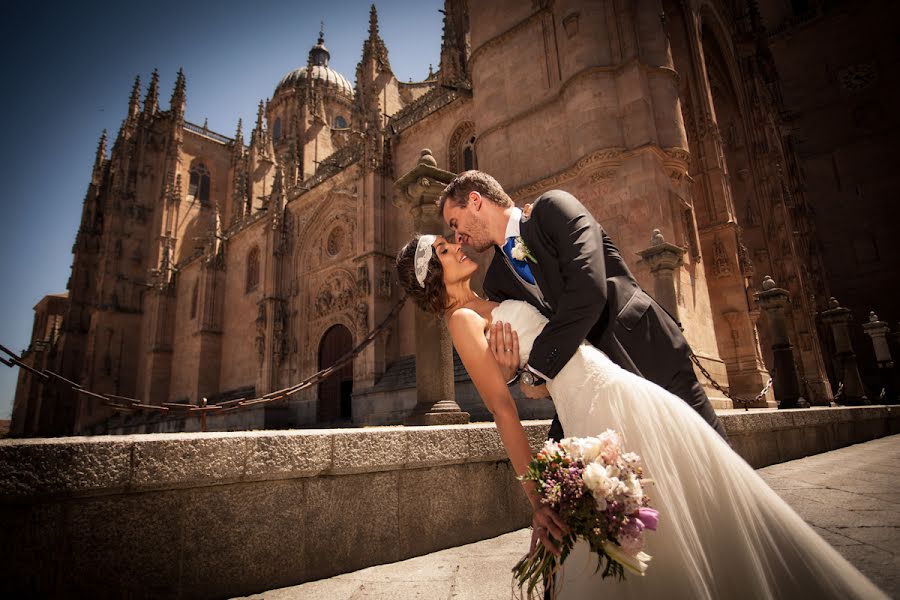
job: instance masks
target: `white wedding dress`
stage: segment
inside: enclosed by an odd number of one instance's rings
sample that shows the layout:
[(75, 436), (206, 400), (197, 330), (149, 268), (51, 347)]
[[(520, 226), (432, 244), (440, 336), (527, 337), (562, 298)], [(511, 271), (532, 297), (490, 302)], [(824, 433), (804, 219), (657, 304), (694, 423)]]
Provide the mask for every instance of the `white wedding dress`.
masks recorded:
[[(638, 453), (643, 459), (645, 477), (655, 482), (647, 487), (652, 506), (660, 512), (658, 531), (645, 531), (646, 552), (653, 557), (645, 577), (629, 574), (624, 582), (594, 574), (597, 562), (584, 542), (579, 542), (564, 564), (557, 589), (559, 599), (610, 598), (723, 599), (888, 598), (807, 525), (701, 417), (683, 401), (662, 388), (619, 367), (596, 348), (585, 342), (555, 378), (547, 383), (566, 437), (591, 436), (610, 428), (622, 433), (626, 450)], [(493, 310), (492, 319), (510, 323), (518, 335), (522, 365), (526, 363), (534, 341), (547, 319), (526, 302), (507, 300)]]

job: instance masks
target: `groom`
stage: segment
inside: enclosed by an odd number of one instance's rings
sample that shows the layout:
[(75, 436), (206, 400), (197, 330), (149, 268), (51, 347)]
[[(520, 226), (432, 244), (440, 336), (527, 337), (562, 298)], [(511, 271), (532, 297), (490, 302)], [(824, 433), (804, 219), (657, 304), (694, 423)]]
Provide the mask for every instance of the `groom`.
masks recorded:
[[(456, 234), (458, 242), (482, 252), (494, 245), (495, 253), (484, 280), (484, 290), (490, 300), (518, 299), (529, 302), (550, 319), (533, 345), (527, 366), (516, 375), (512, 361), (499, 361), (508, 371), (509, 384), (518, 380), (523, 393), (532, 398), (548, 396), (544, 381), (555, 377), (585, 339), (622, 367), (657, 384), (685, 401), (725, 439), (726, 434), (692, 368), (689, 347), (676, 322), (637, 283), (613, 243), (587, 209), (572, 194), (559, 190), (546, 191), (533, 204), (530, 216), (525, 218), (496, 180), (488, 174), (474, 170), (461, 173), (444, 190), (438, 202), (443, 219)], [(548, 437), (558, 440), (565, 436), (556, 415)], [(513, 356), (511, 343), (504, 350)], [(501, 339), (494, 330), (491, 339)], [(514, 337), (507, 328), (507, 339)]]

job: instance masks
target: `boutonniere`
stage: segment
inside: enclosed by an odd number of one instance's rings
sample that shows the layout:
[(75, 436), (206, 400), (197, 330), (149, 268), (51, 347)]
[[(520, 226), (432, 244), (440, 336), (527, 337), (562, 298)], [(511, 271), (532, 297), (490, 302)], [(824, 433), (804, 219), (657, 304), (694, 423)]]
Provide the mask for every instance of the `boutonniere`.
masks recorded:
[(535, 258), (521, 236), (517, 236), (514, 244), (511, 250), (511, 254), (514, 259), (521, 261), (529, 260), (537, 265), (537, 262)]

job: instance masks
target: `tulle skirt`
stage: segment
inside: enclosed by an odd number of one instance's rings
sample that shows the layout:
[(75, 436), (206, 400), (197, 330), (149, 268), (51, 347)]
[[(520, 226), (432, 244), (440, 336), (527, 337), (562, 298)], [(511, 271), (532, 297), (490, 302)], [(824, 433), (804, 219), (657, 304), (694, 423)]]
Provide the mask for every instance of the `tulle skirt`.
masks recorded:
[(805, 523), (685, 402), (650, 382), (621, 369), (595, 348), (585, 343), (549, 386), (566, 436), (590, 436), (610, 428), (622, 433), (625, 449), (642, 455), (645, 477), (654, 481), (648, 488), (652, 506), (661, 512), (658, 530), (645, 532), (646, 552), (653, 557), (646, 576), (628, 575), (624, 583), (595, 574), (596, 557), (580, 542), (564, 564), (557, 582), (558, 599), (605, 598), (730, 599), (888, 598)]

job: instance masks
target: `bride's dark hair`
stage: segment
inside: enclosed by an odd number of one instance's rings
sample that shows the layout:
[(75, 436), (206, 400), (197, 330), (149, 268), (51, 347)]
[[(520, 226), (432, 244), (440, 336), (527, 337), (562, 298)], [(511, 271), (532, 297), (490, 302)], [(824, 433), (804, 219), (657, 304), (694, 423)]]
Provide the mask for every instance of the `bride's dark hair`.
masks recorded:
[(415, 273), (415, 255), (420, 235), (416, 235), (413, 239), (404, 246), (399, 252), (396, 259), (396, 267), (400, 284), (407, 293), (422, 310), (442, 315), (449, 306), (449, 298), (443, 282), (443, 269), (439, 259), (433, 251), (428, 264), (428, 268), (423, 287), (417, 281)]

